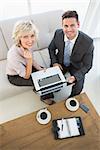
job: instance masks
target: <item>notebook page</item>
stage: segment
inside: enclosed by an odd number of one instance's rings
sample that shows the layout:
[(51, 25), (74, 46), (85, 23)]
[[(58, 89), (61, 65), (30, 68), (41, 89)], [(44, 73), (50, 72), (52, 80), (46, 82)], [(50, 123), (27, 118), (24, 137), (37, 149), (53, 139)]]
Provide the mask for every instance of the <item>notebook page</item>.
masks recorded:
[(67, 123), (66, 119), (60, 119), (62, 120), (57, 120), (57, 124), (59, 125), (57, 125), (60, 129), (58, 132), (58, 136), (59, 138), (63, 138), (70, 137), (70, 133)]
[(71, 119), (67, 119), (67, 121), (69, 128), (71, 136), (75, 136), (80, 135), (80, 133), (78, 129), (76, 118), (69, 118)]

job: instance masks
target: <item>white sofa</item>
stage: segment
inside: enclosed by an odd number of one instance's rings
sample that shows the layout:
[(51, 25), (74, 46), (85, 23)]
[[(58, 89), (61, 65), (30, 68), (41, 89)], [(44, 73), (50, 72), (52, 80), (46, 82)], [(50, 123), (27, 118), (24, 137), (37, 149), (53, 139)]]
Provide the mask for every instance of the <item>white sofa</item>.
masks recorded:
[[(54, 33), (57, 28), (61, 28), (61, 16), (63, 12), (62, 10), (55, 10), (57, 11), (53, 11), (39, 14), (35, 14), (31, 16), (27, 16), (14, 19), (10, 19), (6, 20), (0, 22), (0, 123), (6, 122), (7, 121), (18, 117), (31, 112), (34, 111), (35, 111), (46, 106), (42, 101), (41, 103), (39, 96), (35, 94), (32, 90), (32, 87), (20, 87), (12, 85), (8, 82), (5, 72), (6, 70), (6, 61), (7, 52), (13, 43), (11, 37), (13, 26), (17, 20), (28, 19), (29, 19), (33, 20), (39, 31), (38, 48), (36, 44), (34, 47), (34, 50), (36, 50), (34, 54), (35, 55), (35, 59), (39, 62), (38, 63), (46, 67), (49, 67), (50, 65), (50, 60), (47, 48), (52, 38)], [(61, 91), (62, 92), (55, 93), (55, 99), (57, 100), (59, 99), (60, 100), (68, 96), (66, 93)]]

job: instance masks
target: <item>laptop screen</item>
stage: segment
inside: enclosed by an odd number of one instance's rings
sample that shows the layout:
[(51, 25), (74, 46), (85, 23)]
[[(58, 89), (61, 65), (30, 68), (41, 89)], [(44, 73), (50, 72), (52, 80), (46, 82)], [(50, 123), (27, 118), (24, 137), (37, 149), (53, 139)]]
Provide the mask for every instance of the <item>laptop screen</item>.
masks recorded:
[(48, 85), (54, 83), (55, 83), (61, 80), (61, 79), (58, 74), (44, 78), (38, 80), (38, 83), (40, 87), (43, 86)]

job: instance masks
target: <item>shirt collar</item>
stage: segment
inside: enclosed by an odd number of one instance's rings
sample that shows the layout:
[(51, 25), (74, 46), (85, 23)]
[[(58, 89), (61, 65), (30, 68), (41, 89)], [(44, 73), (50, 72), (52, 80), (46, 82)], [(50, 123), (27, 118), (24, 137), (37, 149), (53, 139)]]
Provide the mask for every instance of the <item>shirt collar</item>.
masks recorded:
[[(74, 44), (78, 36), (79, 32), (77, 32), (76, 37), (75, 35), (74, 39), (70, 40), (73, 44)], [(64, 35), (64, 42), (70, 41), (69, 40), (66, 35)]]

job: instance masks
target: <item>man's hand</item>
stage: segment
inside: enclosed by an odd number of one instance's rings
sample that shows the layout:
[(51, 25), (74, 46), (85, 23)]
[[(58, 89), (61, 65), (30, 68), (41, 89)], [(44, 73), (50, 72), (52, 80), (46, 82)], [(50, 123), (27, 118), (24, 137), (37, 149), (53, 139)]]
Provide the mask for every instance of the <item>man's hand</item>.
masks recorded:
[(67, 78), (67, 82), (70, 83), (74, 83), (76, 80), (74, 76), (71, 76)]
[(62, 70), (63, 70), (62, 66), (60, 64), (56, 63), (55, 64), (54, 62), (53, 67), (57, 66)]

